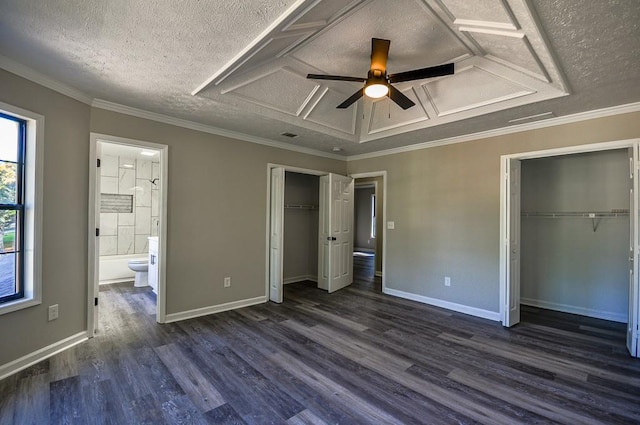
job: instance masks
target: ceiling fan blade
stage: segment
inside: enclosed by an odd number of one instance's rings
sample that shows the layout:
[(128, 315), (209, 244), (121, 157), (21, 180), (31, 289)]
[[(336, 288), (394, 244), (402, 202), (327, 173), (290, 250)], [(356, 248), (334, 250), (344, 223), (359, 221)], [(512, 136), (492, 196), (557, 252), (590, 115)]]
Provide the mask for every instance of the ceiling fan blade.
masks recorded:
[(404, 110), (405, 110), (415, 105), (415, 103), (401, 92), (397, 89), (391, 85), (389, 85), (389, 91), (388, 96), (399, 106)]
[(390, 40), (372, 38), (371, 63), (370, 70), (380, 70), (386, 72), (387, 63), (390, 44)]
[(430, 67), (389, 75), (388, 78), (390, 83), (394, 83), (442, 76), (454, 74), (454, 64), (452, 63)]
[(331, 80), (342, 81), (361, 82), (365, 82), (366, 78), (355, 77), (345, 76), (330, 75), (314, 74), (308, 74), (307, 77), (308, 79)]
[(344, 102), (337, 106), (337, 108), (342, 109), (348, 108), (350, 106), (358, 100), (364, 95), (364, 88), (359, 90), (347, 99)]

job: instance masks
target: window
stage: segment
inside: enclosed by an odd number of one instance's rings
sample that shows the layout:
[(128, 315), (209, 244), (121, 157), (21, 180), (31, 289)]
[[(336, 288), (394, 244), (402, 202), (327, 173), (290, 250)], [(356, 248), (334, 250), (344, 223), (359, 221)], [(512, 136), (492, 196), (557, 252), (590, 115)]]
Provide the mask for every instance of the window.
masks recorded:
[(26, 121), (6, 114), (0, 114), (0, 304), (24, 297), (24, 280), (23, 276), (24, 262), (23, 250), (24, 224), (24, 154), (26, 131)]
[(0, 102), (0, 314), (6, 313), (39, 304), (41, 300), (41, 254), (40, 249), (41, 219), (42, 155), (41, 148), (44, 124), (44, 117)]
[(371, 198), (371, 238), (376, 238), (376, 195), (372, 193)]

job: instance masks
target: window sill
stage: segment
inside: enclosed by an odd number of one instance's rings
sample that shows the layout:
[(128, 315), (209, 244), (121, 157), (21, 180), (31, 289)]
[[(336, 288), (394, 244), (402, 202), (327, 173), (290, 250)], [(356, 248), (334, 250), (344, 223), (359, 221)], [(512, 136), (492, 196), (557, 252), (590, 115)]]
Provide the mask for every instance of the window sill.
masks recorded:
[(0, 307), (0, 315), (13, 312), (30, 307), (41, 304), (41, 300), (32, 298), (23, 298), (21, 299), (1, 304)]

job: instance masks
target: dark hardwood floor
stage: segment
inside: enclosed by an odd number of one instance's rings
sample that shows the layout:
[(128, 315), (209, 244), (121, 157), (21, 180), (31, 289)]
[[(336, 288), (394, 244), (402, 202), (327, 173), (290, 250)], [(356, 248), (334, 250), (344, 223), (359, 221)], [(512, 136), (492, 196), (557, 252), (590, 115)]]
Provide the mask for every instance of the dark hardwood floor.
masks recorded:
[(166, 325), (154, 323), (154, 296), (150, 291), (124, 284), (108, 285), (101, 291), (101, 335), (0, 382), (0, 423), (5, 424), (131, 424), (138, 423), (311, 424), (476, 423), (491, 424), (544, 423), (585, 424), (640, 424), (640, 362), (626, 355), (624, 325), (532, 308), (523, 308), (523, 323), (506, 330), (500, 324), (380, 294), (380, 280), (373, 278), (372, 257), (355, 257), (357, 279), (352, 286), (331, 295), (317, 289), (312, 282), (287, 285), (283, 305), (270, 303)]

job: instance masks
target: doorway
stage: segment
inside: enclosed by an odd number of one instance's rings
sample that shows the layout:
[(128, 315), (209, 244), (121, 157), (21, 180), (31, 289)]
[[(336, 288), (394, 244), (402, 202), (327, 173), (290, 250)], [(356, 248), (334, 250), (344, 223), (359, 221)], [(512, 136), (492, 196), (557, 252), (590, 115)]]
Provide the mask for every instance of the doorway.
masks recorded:
[(354, 263), (361, 263), (374, 277), (382, 277), (384, 230), (383, 225), (384, 198), (383, 187), (384, 175), (369, 177), (355, 178), (354, 255)]
[(283, 266), (283, 285), (306, 281), (318, 282), (318, 246), (319, 204), (319, 186), (320, 176), (289, 171), (285, 171), (284, 205)]
[(163, 323), (165, 314), (165, 296), (167, 192), (167, 146), (146, 142), (96, 134), (91, 134), (90, 168), (89, 245), (89, 289), (88, 328), (94, 336), (98, 330), (98, 321), (100, 305), (100, 285), (121, 284), (137, 286), (139, 290), (155, 300), (156, 322)]
[[(352, 228), (354, 219), (353, 200), (349, 198), (349, 191), (353, 197), (353, 179), (377, 177), (381, 179), (378, 189), (382, 198), (378, 212), (378, 231), (382, 232), (382, 249), (378, 251), (381, 262), (382, 292), (385, 292), (384, 260), (386, 245), (385, 241), (386, 229), (382, 224), (386, 215), (386, 171), (362, 173), (346, 177), (320, 171), (273, 164), (268, 164), (267, 169), (266, 251), (265, 266), (265, 290), (269, 299), (275, 302), (283, 302), (284, 269), (283, 264), (284, 247), (285, 173), (297, 173), (320, 177), (320, 198), (318, 204), (318, 287), (330, 292), (350, 284), (353, 278), (353, 235), (351, 229), (346, 232), (341, 230)], [(335, 205), (340, 204), (342, 208), (333, 208), (329, 214), (322, 214), (330, 203)], [(329, 270), (333, 270), (335, 276), (340, 278), (328, 282)], [(331, 193), (328, 188), (332, 188), (335, 199), (330, 200), (326, 194)], [(343, 223), (332, 227), (331, 223)], [(339, 245), (341, 250), (331, 249)], [(350, 209), (345, 209), (350, 202)], [(328, 220), (331, 215), (335, 220)], [(351, 210), (349, 214), (344, 213)]]
[[(521, 282), (535, 278), (535, 271), (531, 271), (531, 265), (544, 260), (521, 257), (524, 252), (534, 250), (533, 246), (548, 234), (557, 246), (550, 248), (566, 252), (574, 244), (581, 244), (578, 248), (583, 250), (595, 241), (615, 237), (619, 246), (604, 255), (587, 260), (588, 250), (583, 253), (580, 260), (589, 264), (604, 260), (621, 270), (615, 270), (616, 276), (624, 281), (628, 275), (628, 287), (625, 294), (629, 306), (625, 320), (628, 324), (627, 347), (632, 356), (637, 356), (638, 295), (638, 261), (634, 261), (638, 248), (638, 190), (638, 139), (502, 156), (501, 163), (501, 203), (500, 300), (502, 324), (509, 327), (519, 323), (521, 295), (525, 295), (523, 304), (530, 304), (536, 293), (529, 288), (521, 288)], [(556, 192), (548, 182), (544, 183), (539, 196), (529, 194), (522, 196), (522, 190), (533, 191), (530, 180), (525, 179), (523, 185), (523, 164), (526, 172), (532, 171), (540, 176), (558, 175), (558, 170), (543, 170), (560, 164), (570, 164), (575, 159), (599, 164), (601, 168), (613, 158), (617, 158), (618, 168), (629, 169), (629, 174), (609, 168), (617, 173), (616, 181), (629, 195), (615, 196), (605, 193), (603, 199), (581, 209), (579, 203), (573, 210), (563, 203), (568, 198), (580, 198), (579, 190), (591, 189), (573, 175), (568, 178), (568, 186)], [(548, 288), (535, 288), (544, 297), (554, 296), (565, 300), (573, 294), (575, 301), (586, 296), (575, 288), (566, 289), (564, 294), (560, 294), (552, 282)], [(558, 260), (557, 256), (549, 259), (545, 273), (553, 279), (560, 279), (570, 266)], [(546, 306), (573, 313), (584, 314), (594, 316), (595, 310), (583, 307), (569, 306), (563, 302), (547, 302)], [(581, 282), (598, 297), (597, 292), (603, 289), (595, 282)], [(614, 251), (629, 253), (628, 258), (605, 259)], [(526, 163), (527, 159), (539, 161), (547, 158), (556, 160), (554, 166), (552, 162)], [(583, 182), (598, 186), (602, 181), (590, 179), (586, 175)], [(598, 299), (594, 302), (598, 305), (606, 305), (614, 296), (606, 300)], [(583, 231), (584, 224), (589, 226), (589, 232), (577, 234), (576, 229)], [(539, 207), (544, 204), (551, 206), (550, 211), (541, 211)], [(548, 228), (558, 226), (564, 223), (562, 232)], [(601, 273), (604, 268), (601, 264), (594, 272)], [(620, 232), (620, 225), (626, 226), (626, 232)], [(619, 307), (621, 300), (612, 302)], [(599, 276), (602, 281), (610, 276)], [(598, 157), (591, 153), (602, 152)], [(530, 239), (523, 240), (522, 235)]]

